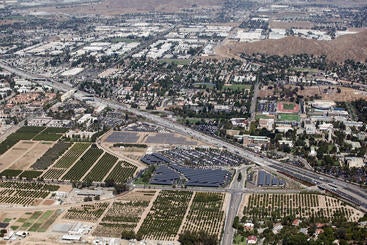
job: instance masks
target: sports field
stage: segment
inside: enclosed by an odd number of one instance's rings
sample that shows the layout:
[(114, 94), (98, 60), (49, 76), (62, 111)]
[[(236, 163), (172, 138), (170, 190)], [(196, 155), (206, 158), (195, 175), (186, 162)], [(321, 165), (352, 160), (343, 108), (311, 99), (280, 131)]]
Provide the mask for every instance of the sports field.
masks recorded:
[(281, 121), (299, 122), (300, 120), (300, 116), (297, 114), (278, 114), (278, 120)]
[(298, 104), (290, 102), (278, 102), (277, 105), (277, 113), (298, 113), (300, 109), (300, 106)]

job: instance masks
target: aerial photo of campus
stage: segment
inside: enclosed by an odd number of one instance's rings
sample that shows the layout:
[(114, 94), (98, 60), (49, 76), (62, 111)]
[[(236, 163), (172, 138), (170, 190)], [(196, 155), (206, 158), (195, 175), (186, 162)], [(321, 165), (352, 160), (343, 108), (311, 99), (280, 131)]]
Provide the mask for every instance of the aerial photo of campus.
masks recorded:
[(321, 245), (367, 245), (367, 0), (32, 0), (0, 0), (0, 244), (23, 245), (87, 244), (100, 245)]

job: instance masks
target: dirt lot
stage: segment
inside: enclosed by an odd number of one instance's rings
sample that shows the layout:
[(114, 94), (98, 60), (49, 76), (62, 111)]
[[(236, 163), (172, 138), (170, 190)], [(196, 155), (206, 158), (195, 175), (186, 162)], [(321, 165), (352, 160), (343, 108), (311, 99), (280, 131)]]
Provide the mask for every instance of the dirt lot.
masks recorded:
[[(337, 86), (311, 86), (309, 87), (304, 87), (304, 90), (298, 89), (298, 95), (302, 95), (306, 98), (317, 95), (322, 97), (323, 100), (332, 100), (337, 102), (350, 101), (354, 101), (360, 99), (367, 99), (367, 93), (359, 90)], [(259, 92), (259, 98), (265, 98), (269, 96), (274, 96), (274, 89), (268, 89), (268, 87), (263, 87)], [(297, 86), (284, 86), (292, 89)], [(337, 92), (337, 88), (341, 89), (340, 93)]]
[(37, 143), (29, 141), (21, 141), (16, 144), (10, 149), (2, 155), (0, 157), (0, 167), (3, 169), (8, 168), (9, 164), (10, 165), (20, 157), (22, 156)]
[[(28, 144), (28, 148), (25, 149), (29, 151), (26, 151), (22, 156), (18, 155), (16, 155), (20, 157), (15, 160), (10, 167), (10, 169), (18, 169), (23, 170), (27, 169), (45, 153), (48, 149), (52, 147), (54, 143), (52, 142), (37, 142), (33, 143), (32, 141), (32, 146), (30, 149), (29, 145), (31, 144)], [(27, 142), (23, 142), (23, 144), (25, 143)]]

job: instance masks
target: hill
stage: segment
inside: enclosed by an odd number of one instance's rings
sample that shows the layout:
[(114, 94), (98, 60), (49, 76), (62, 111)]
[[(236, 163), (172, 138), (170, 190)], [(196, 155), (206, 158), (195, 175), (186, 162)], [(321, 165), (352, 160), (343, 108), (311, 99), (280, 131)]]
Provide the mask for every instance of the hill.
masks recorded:
[(273, 55), (281, 55), (279, 56), (305, 53), (319, 56), (322, 55), (326, 55), (328, 60), (332, 61), (341, 62), (347, 59), (352, 59), (358, 61), (366, 61), (367, 53), (367, 30), (356, 34), (345, 35), (330, 41), (325, 41), (313, 40), (296, 37), (288, 37), (276, 40), (265, 40), (251, 43), (237, 42), (228, 42), (224, 44), (216, 49), (217, 55), (228, 57), (237, 57), (244, 52), (248, 54), (257, 53), (263, 53)]

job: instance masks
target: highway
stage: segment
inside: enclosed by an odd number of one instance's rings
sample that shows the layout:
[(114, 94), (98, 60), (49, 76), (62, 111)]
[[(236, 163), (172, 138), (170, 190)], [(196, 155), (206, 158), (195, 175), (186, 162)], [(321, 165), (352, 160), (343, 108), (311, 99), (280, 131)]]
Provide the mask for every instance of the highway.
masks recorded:
[[(292, 165), (288, 165), (272, 159), (265, 158), (256, 153), (247, 150), (239, 146), (227, 142), (219, 138), (215, 138), (194, 130), (185, 126), (161, 117), (123, 105), (109, 99), (94, 98), (94, 101), (108, 106), (115, 109), (123, 110), (147, 119), (164, 128), (166, 128), (174, 132), (185, 135), (214, 146), (225, 149), (230, 152), (238, 155), (270, 171), (286, 173), (287, 175), (313, 183), (339, 196), (349, 202), (355, 204), (356, 207), (366, 212), (367, 210), (367, 195), (366, 190), (357, 185), (345, 182), (336, 178), (313, 172), (312, 170), (302, 169)], [(41, 77), (33, 75), (10, 66), (0, 60), (0, 67), (21, 77), (33, 80), (42, 85), (50, 86), (58, 90), (65, 92), (75, 88), (55, 81), (47, 80), (43, 81), (39, 80)], [(75, 98), (80, 100), (89, 94), (82, 91), (77, 91), (74, 95)], [(231, 205), (237, 205), (237, 197), (231, 197)], [(227, 230), (224, 235), (225, 239), (229, 239), (231, 232)], [(232, 211), (230, 211), (228, 216), (232, 215)], [(335, 187), (330, 186), (331, 182)], [(226, 236), (228, 233), (228, 238)]]

